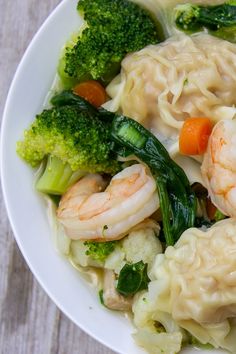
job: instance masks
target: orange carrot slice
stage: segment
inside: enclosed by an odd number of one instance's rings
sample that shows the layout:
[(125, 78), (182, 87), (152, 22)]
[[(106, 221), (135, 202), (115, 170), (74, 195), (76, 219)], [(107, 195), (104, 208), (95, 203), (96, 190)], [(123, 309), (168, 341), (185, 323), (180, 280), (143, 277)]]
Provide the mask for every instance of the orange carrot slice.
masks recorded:
[(209, 118), (201, 117), (196, 118), (190, 118), (185, 121), (180, 133), (179, 141), (179, 145), (180, 153), (187, 155), (201, 155), (206, 151), (209, 137), (211, 133), (213, 125)]
[(77, 85), (73, 88), (73, 92), (83, 98), (96, 107), (99, 107), (106, 102), (106, 92), (104, 88), (99, 82), (92, 80), (84, 82), (83, 82)]

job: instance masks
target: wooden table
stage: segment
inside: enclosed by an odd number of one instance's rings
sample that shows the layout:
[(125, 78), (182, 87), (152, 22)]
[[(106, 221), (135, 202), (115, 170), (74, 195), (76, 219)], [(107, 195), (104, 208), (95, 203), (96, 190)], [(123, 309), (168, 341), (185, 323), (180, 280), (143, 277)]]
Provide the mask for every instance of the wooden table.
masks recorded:
[[(16, 244), (7, 218), (1, 194), (0, 199), (0, 297), (0, 354), (101, 354), (115, 354), (97, 342), (83, 332), (62, 314), (41, 288), (29, 270)], [(33, 35), (48, 15), (61, 0), (18, 0), (12, 1), (0, 0), (0, 117), (1, 117), (5, 100), (13, 75), (20, 60)]]

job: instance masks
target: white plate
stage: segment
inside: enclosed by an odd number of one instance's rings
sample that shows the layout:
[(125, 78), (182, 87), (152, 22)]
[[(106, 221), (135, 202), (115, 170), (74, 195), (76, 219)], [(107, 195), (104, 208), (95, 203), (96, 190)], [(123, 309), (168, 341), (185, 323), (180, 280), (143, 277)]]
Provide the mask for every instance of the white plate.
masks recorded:
[[(122, 354), (140, 354), (145, 352), (135, 345), (131, 336), (134, 329), (129, 321), (120, 314), (109, 311), (100, 305), (96, 292), (88, 286), (86, 282), (72, 266), (55, 251), (48, 222), (44, 203), (42, 199), (35, 191), (33, 186), (34, 176), (31, 169), (22, 162), (16, 154), (16, 143), (22, 136), (24, 130), (34, 118), (35, 114), (41, 111), (43, 102), (55, 75), (61, 48), (72, 33), (77, 30), (81, 22), (76, 11), (77, 0), (64, 0), (48, 18), (34, 38), (26, 52), (19, 66), (11, 86), (5, 108), (2, 125), (1, 154), (2, 187), (8, 214), (16, 240), (31, 270), (43, 288), (62, 311), (75, 323), (85, 331), (105, 345)], [(192, 349), (186, 349), (184, 353), (197, 353)], [(220, 351), (211, 351), (212, 354), (220, 353)]]

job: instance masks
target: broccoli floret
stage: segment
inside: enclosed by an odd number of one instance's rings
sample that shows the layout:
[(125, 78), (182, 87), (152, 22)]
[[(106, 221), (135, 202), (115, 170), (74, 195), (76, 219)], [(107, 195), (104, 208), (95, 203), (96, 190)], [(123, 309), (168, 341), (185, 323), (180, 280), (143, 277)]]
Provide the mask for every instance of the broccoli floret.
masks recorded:
[[(226, 39), (235, 41), (235, 36), (231, 33), (235, 33), (236, 19), (236, 0), (232, 0), (223, 4), (212, 6), (200, 6), (192, 4), (188, 4), (178, 5), (175, 9), (175, 22), (178, 28), (185, 31), (192, 31), (190, 32), (198, 31), (204, 28), (204, 27), (211, 31), (211, 33), (219, 37)], [(225, 28), (226, 32), (223, 32)]]
[(197, 30), (199, 29), (199, 25), (198, 21), (200, 12), (199, 7), (199, 6), (192, 4), (187, 4), (178, 5), (175, 9), (175, 21), (177, 26), (184, 30), (189, 31)]
[(120, 64), (122, 60), (127, 53), (139, 50), (147, 45), (158, 43), (162, 38), (162, 30), (159, 24), (151, 18), (147, 11), (141, 8), (137, 5), (127, 0), (80, 0), (78, 4), (78, 10), (83, 14), (88, 26), (81, 33), (76, 44), (72, 47), (68, 46), (64, 57), (65, 63), (64, 69), (66, 74), (73, 78), (77, 78), (79, 82), (86, 79), (100, 79), (105, 82), (109, 81), (116, 75), (120, 68)]
[(117, 243), (117, 241), (101, 242), (85, 241), (84, 244), (88, 248), (86, 252), (86, 255), (90, 256), (93, 260), (100, 261), (104, 261), (114, 250)]
[(114, 174), (119, 168), (118, 162), (112, 158), (109, 145), (109, 127), (95, 116), (91, 115), (90, 112), (83, 111), (77, 106), (70, 106), (55, 107), (43, 111), (41, 114), (37, 115), (35, 120), (28, 130), (25, 131), (24, 140), (17, 143), (17, 151), (20, 156), (33, 167), (37, 166), (43, 159), (49, 155), (59, 158), (64, 163), (68, 163), (73, 172), (79, 169), (92, 173), (107, 173)]

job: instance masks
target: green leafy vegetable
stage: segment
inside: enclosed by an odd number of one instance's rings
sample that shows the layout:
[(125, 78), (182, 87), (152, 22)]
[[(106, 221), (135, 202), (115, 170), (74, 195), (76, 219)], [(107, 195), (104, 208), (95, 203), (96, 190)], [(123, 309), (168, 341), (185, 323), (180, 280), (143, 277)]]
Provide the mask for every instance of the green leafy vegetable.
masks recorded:
[(173, 245), (185, 230), (193, 226), (195, 217), (196, 201), (195, 195), (191, 189), (189, 182), (184, 172), (170, 157), (163, 145), (159, 142), (157, 138), (137, 122), (129, 118), (122, 116), (115, 116), (112, 127), (111, 134), (115, 142), (126, 148), (138, 157), (142, 161), (148, 165), (154, 177), (156, 178), (162, 214), (163, 226), (167, 245)]
[(114, 250), (117, 243), (117, 241), (101, 242), (85, 241), (84, 244), (88, 248), (86, 252), (86, 255), (90, 256), (93, 260), (100, 261), (104, 261)]
[(60, 93), (53, 96), (51, 100), (51, 104), (56, 107), (71, 106), (75, 105), (83, 112), (91, 114), (91, 116), (96, 116), (97, 114), (97, 109), (86, 100), (75, 94), (70, 90), (65, 90)]
[(143, 261), (140, 261), (134, 264), (125, 264), (123, 268), (121, 270), (119, 274), (117, 286), (116, 288), (119, 293), (125, 296), (128, 296), (133, 295), (139, 291), (142, 290), (146, 289), (150, 280), (148, 277), (147, 272), (147, 264), (144, 264)]
[(175, 22), (178, 28), (187, 32), (194, 32), (202, 30), (203, 28), (207, 28), (210, 32), (212, 34), (223, 39), (228, 40), (234, 42), (236, 41), (236, 35), (235, 31), (236, 27), (236, 1), (229, 1), (223, 4), (211, 6), (202, 6), (189, 3), (176, 6), (174, 11), (175, 15)]
[(87, 26), (79, 36), (74, 46), (69, 45), (66, 49), (59, 72), (62, 77), (69, 76), (67, 77), (75, 78), (79, 81), (84, 81), (90, 79), (99, 79), (105, 82), (109, 81), (120, 71), (120, 64), (122, 60), (127, 53), (139, 50), (149, 44), (154, 44), (159, 42), (162, 38), (162, 30), (159, 24), (151, 18), (147, 11), (130, 1), (124, 0), (80, 0), (78, 4), (78, 9), (84, 17)]
[(98, 293), (99, 299), (101, 304), (106, 307), (104, 301), (103, 294), (104, 292), (102, 288)]

